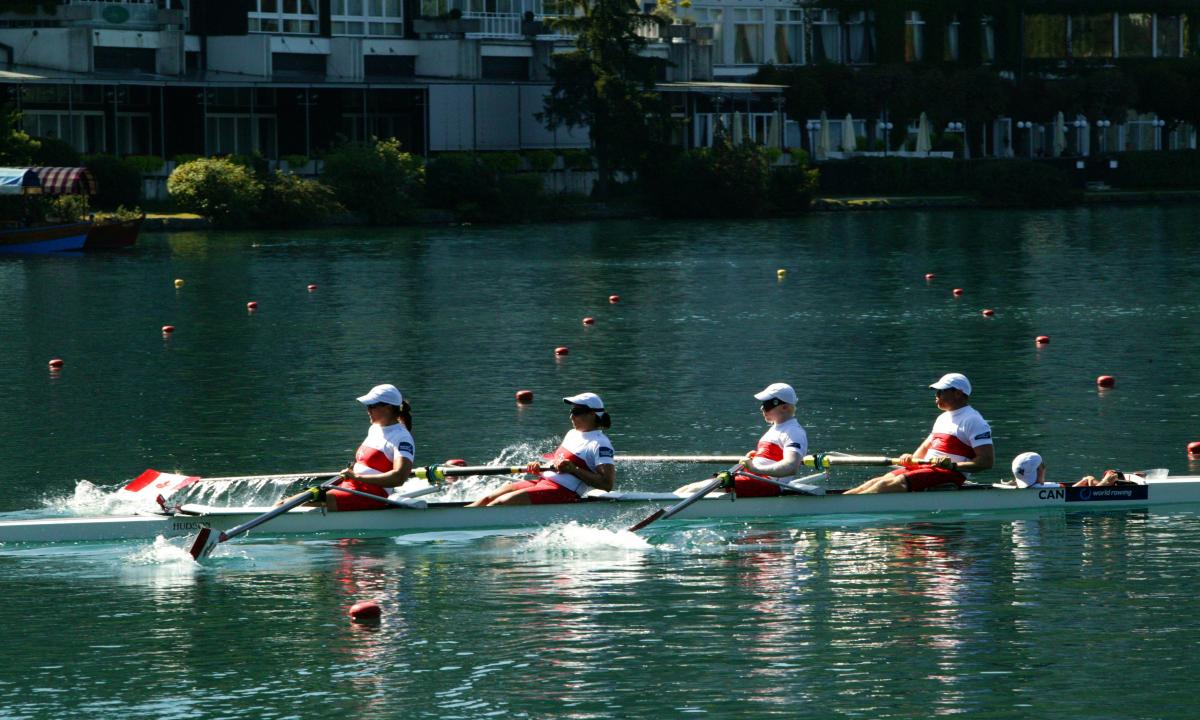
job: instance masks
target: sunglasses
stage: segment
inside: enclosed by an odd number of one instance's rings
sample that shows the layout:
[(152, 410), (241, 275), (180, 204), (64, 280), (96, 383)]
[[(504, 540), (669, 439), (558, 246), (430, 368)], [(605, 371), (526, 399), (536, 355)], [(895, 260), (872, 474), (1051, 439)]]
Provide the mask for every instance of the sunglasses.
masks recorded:
[(573, 405), (570, 410), (570, 414), (573, 416), (578, 415), (582, 415), (590, 413), (595, 413), (596, 411), (589, 407), (581, 405)]
[(784, 404), (786, 404), (785, 402), (777, 398), (771, 398), (762, 402), (761, 407), (762, 411), (767, 411)]

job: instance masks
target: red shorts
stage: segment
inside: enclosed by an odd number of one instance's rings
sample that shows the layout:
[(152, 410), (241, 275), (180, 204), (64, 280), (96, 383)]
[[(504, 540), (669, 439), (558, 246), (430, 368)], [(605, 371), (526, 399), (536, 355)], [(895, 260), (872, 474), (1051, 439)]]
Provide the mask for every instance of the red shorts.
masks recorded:
[(924, 491), (930, 488), (949, 483), (953, 483), (958, 486), (962, 486), (966, 478), (962, 473), (956, 470), (931, 466), (918, 466), (910, 468), (900, 468), (892, 471), (891, 474), (904, 478), (909, 492), (917, 492)]
[(546, 504), (575, 503), (581, 499), (575, 492), (562, 487), (550, 480), (544, 478), (537, 480), (525, 480), (517, 482), (512, 486), (512, 490), (524, 490), (531, 503), (535, 505)]
[[(385, 503), (379, 502), (351, 493), (340, 491), (336, 487), (328, 490), (327, 494), (335, 498), (337, 511), (353, 511), (382, 509), (390, 506)], [(380, 486), (353, 480), (343, 480), (338, 484), (359, 491), (386, 498), (389, 493), (387, 488)]]
[(772, 497), (781, 495), (783, 491), (780, 486), (758, 479), (752, 475), (737, 473), (734, 478), (736, 497), (742, 498), (761, 497)]

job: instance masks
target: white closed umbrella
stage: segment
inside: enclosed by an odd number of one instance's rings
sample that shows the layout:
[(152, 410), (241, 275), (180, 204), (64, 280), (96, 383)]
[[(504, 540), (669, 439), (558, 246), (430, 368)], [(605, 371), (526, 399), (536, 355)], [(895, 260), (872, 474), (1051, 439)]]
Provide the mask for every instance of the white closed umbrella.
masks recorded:
[(1053, 156), (1058, 157), (1062, 155), (1066, 147), (1066, 129), (1064, 115), (1060, 110), (1056, 115), (1053, 127)]
[(731, 141), (733, 145), (741, 145), (743, 138), (743, 122), (741, 113), (734, 112), (732, 118), (732, 134)]
[(915, 150), (919, 153), (928, 153), (932, 150), (932, 145), (930, 124), (928, 119), (926, 113), (922, 112), (919, 117), (916, 146)]
[(841, 142), (843, 152), (852, 152), (856, 150), (857, 142), (852, 115), (848, 113), (843, 121)]
[(822, 111), (820, 117), (820, 121), (817, 138), (816, 153), (816, 159), (822, 161), (827, 159), (831, 144), (830, 131), (828, 118), (826, 112)]
[(782, 147), (782, 127), (783, 121), (781, 112), (777, 111), (771, 115), (767, 136), (767, 147), (781, 149)]

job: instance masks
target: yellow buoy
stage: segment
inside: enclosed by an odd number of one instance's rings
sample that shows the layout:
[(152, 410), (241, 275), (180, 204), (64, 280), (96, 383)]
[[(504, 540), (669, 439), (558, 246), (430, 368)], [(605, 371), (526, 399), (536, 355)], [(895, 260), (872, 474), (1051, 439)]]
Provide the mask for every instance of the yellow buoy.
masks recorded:
[(177, 288), (181, 288), (184, 284), (184, 280), (180, 278), (178, 278), (174, 280), (174, 286)]
[(787, 273), (786, 269), (780, 268), (781, 269), (777, 269), (777, 277), (779, 278), (783, 278), (785, 277)]

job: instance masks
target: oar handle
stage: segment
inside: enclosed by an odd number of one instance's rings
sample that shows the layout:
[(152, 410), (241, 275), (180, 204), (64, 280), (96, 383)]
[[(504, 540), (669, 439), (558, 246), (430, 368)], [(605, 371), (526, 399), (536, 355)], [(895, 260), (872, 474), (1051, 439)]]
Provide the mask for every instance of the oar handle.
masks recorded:
[(899, 459), (885, 456), (851, 455), (833, 455), (822, 453), (811, 455), (806, 455), (803, 460), (804, 466), (822, 469), (827, 469), (834, 466), (845, 465), (882, 466), (899, 465)]
[[(459, 477), (477, 475), (497, 475), (525, 473), (527, 466), (470, 466), (434, 465), (436, 466), (421, 467), (414, 470), (413, 475), (418, 478), (430, 481), (435, 481), (450, 477)], [(539, 471), (552, 470), (550, 466), (539, 466)]]
[(631, 462), (661, 462), (707, 464), (730, 464), (739, 462), (743, 457), (739, 455), (629, 455), (623, 454), (615, 457), (616, 461)]

